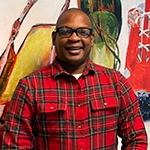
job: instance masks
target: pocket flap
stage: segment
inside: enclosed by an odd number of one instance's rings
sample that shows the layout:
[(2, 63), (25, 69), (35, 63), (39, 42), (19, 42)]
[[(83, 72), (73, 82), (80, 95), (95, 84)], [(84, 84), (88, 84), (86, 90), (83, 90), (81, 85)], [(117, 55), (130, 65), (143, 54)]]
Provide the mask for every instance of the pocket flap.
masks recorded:
[(92, 100), (91, 103), (92, 110), (96, 110), (110, 108), (114, 108), (118, 107), (118, 100), (114, 98), (106, 98), (102, 100), (101, 99), (97, 100)]
[(39, 104), (40, 113), (41, 112), (53, 112), (61, 110), (64, 111), (67, 109), (67, 104), (65, 103), (41, 103), (43, 104)]

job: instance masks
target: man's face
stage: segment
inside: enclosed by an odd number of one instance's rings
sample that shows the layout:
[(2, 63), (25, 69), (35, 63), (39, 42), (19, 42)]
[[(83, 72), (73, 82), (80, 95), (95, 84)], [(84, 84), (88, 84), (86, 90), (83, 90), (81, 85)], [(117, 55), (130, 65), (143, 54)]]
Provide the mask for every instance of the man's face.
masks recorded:
[[(55, 32), (53, 36), (53, 43), (55, 46), (58, 59), (66, 65), (73, 66), (78, 66), (84, 64), (84, 63), (87, 59), (89, 56), (90, 51), (93, 43), (93, 36), (90, 31), (90, 35), (85, 37), (80, 36), (80, 32), (82, 36), (82, 29), (83, 27), (85, 32), (85, 29), (88, 33), (90, 27), (91, 29), (91, 25), (89, 20), (87, 16), (86, 16), (80, 12), (76, 12), (76, 13), (69, 12), (62, 16), (59, 20), (57, 24), (57, 28), (61, 29), (60, 30), (59, 32)], [(70, 36), (63, 36), (60, 34), (59, 33), (60, 31), (63, 35), (65, 33), (63, 32), (69, 29), (70, 30), (74, 29), (75, 30), (79, 28), (82, 28), (77, 31), (78, 33), (73, 32)], [(72, 32), (70, 31), (69, 31), (67, 32)], [(64, 28), (61, 27), (66, 27)]]

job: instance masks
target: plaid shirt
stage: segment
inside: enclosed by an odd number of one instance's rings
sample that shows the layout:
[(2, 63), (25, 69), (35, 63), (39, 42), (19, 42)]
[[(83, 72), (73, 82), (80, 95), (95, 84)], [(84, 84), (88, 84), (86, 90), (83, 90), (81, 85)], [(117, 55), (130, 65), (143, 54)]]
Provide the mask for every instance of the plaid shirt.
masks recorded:
[(16, 150), (28, 149), (43, 150), (117, 150), (117, 134), (122, 138), (123, 149), (132, 150), (147, 150), (147, 138), (137, 99), (127, 81), (119, 72), (96, 65), (89, 60), (84, 71), (78, 80), (74, 76), (63, 70), (59, 63), (56, 61), (51, 65), (46, 67), (40, 71), (37, 71), (31, 75), (21, 80), (20, 81), (17, 87), (11, 102), (9, 110), (6, 117), (5, 126), (5, 132), (4, 132), (2, 149), (7, 150), (15, 149)]

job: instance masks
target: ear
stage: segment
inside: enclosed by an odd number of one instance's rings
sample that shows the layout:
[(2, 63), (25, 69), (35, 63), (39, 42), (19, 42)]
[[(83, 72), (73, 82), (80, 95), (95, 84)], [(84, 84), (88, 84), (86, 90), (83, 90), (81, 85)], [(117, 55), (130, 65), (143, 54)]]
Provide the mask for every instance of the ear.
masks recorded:
[(55, 45), (56, 36), (56, 32), (54, 30), (52, 33), (52, 44)]

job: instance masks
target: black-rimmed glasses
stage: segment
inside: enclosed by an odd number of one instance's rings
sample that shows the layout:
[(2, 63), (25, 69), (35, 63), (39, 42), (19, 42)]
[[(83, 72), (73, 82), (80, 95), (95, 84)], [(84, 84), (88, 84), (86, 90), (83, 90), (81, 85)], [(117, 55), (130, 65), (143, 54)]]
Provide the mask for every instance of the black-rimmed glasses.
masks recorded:
[(73, 29), (69, 27), (58, 27), (60, 28), (56, 28), (56, 33), (58, 33), (60, 37), (64, 38), (68, 38), (75, 32), (78, 37), (83, 38), (87, 38), (92, 35), (92, 29), (90, 28), (85, 27), (81, 27), (76, 29)]

